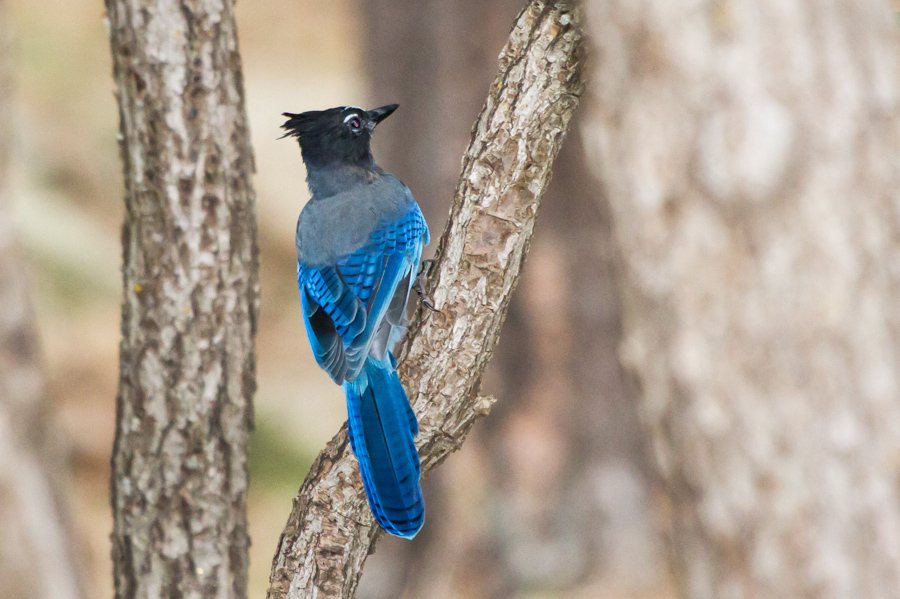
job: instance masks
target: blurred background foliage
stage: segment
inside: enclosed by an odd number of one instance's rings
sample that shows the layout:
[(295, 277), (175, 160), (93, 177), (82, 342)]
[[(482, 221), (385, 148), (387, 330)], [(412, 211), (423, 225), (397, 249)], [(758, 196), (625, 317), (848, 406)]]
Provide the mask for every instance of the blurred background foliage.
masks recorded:
[[(612, 278), (608, 225), (597, 187), (585, 170), (576, 126), (558, 164), (526, 269), (484, 389), (501, 397), (491, 418), (477, 425), (464, 449), (425, 482), (430, 515), (424, 533), (411, 544), (385, 538), (365, 571), (359, 597), (661, 597), (671, 595), (660, 534), (666, 524), (652, 507), (660, 501), (636, 431), (637, 421), (616, 356), (620, 325)], [(441, 1), (245, 0), (236, 5), (254, 150), (261, 250), (262, 311), (258, 337), (259, 389), (256, 399), (256, 430), (251, 439), (251, 597), (264, 596), (272, 556), (294, 495), (315, 455), (346, 418), (340, 390), (316, 367), (305, 340), (295, 286), (294, 226), (307, 193), (298, 149), (292, 141), (278, 141), (281, 113), (344, 105), (374, 106), (398, 101), (402, 109), (376, 135), (376, 158), (408, 183), (425, 209), (435, 240), (441, 232), (454, 190), (460, 159), (520, 2)], [(15, 80), (15, 136), (11, 176), (16, 226), (28, 263), (50, 394), (70, 448), (75, 523), (89, 566), (92, 597), (111, 597), (108, 486), (118, 366), (123, 185), (117, 142), (118, 122), (102, 3), (67, 0), (6, 0)]]

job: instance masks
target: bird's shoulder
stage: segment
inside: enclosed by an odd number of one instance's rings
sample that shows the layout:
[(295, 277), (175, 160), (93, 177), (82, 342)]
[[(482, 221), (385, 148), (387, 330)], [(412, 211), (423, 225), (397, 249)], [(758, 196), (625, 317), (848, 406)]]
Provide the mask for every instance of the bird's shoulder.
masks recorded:
[(392, 174), (385, 172), (372, 182), (359, 185), (323, 199), (314, 198), (305, 205), (298, 219), (296, 241), (299, 263), (305, 266), (317, 267), (335, 264), (349, 255), (366, 246), (370, 239), (380, 231), (403, 219), (412, 212), (421, 214), (408, 187)]

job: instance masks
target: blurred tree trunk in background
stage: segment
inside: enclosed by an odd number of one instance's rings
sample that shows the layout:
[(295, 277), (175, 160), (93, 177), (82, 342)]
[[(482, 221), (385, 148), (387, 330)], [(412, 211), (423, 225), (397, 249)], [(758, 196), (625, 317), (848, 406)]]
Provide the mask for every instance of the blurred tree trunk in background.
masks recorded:
[(126, 218), (123, 230), (124, 262), (123, 339), (112, 478), (114, 578), (117, 598), (245, 597), (249, 540), (246, 529), (247, 439), (252, 421), (252, 398), (255, 388), (254, 341), (259, 303), (255, 205), (251, 176), (254, 167), (248, 134), (232, 0), (197, 3), (175, 0), (106, 0), (120, 113), (121, 144), (126, 190)]
[[(508, 312), (502, 338), (485, 381), (485, 390), (500, 397), (490, 417), (476, 427), (462, 452), (424, 481), (429, 523), (412, 544), (384, 538), (360, 586), (359, 597), (511, 597), (528, 588), (616, 593), (618, 597), (641, 596), (666, 584), (666, 569), (660, 539), (649, 506), (649, 486), (635, 408), (630, 401), (615, 350), (620, 338), (619, 306), (613, 285), (609, 222), (598, 203), (599, 190), (586, 169), (576, 124), (556, 163), (528, 263)], [(386, 128), (375, 141), (384, 165), (403, 178), (421, 203), (435, 237), (442, 231), (458, 176), (459, 160), (496, 68), (497, 57), (522, 2), (376, 0), (362, 3), (367, 34), (364, 50), (375, 105), (399, 101), (404, 125)]]
[(643, 411), (673, 505), (673, 530), (683, 597), (698, 599), (732, 597), (890, 598), (900, 593), (900, 242), (900, 69), (896, 19), (886, 3), (876, 1), (650, 2), (591, 0), (587, 4), (589, 34), (599, 47), (590, 78), (594, 96), (585, 129), (600, 179), (605, 183), (624, 267), (624, 358), (639, 378)]
[(0, 532), (0, 599), (77, 599), (85, 595), (69, 516), (65, 448), (50, 412), (39, 356), (39, 344), (28, 292), (25, 270), (16, 247), (10, 203), (10, 147), (12, 143), (12, 69), (8, 55), (10, 33), (3, 15), (4, 3), (0, 0)]

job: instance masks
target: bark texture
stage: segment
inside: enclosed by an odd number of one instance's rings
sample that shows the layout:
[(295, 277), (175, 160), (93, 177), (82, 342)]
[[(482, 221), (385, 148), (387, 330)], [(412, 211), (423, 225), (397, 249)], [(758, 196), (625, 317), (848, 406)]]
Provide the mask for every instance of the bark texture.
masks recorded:
[(896, 598), (900, 584), (900, 313), (900, 71), (896, 19), (885, 2), (846, 0), (820, 1), (632, 2), (591, 0), (587, 5), (589, 31), (599, 50), (592, 68), (592, 100), (586, 134), (598, 173), (606, 185), (624, 265), (625, 339), (620, 353), (640, 379), (643, 412), (670, 495), (682, 596), (696, 599), (785, 597)]
[(68, 508), (64, 445), (52, 416), (45, 388), (34, 316), (32, 312), (24, 266), (16, 247), (11, 210), (10, 161), (12, 142), (12, 69), (7, 54), (9, 33), (4, 16), (4, 2), (0, 0), (0, 532), (0, 599), (76, 599), (85, 596)]
[(126, 191), (126, 220), (123, 228), (124, 288), (120, 382), (117, 403), (117, 431), (112, 461), (113, 547), (115, 588), (117, 598), (245, 597), (249, 540), (246, 527), (247, 439), (252, 423), (252, 398), (255, 388), (254, 340), (259, 302), (255, 208), (251, 177), (254, 167), (248, 132), (232, 0), (107, 0), (119, 111)]
[[(512, 297), (500, 341), (485, 374), (484, 390), (503, 399), (466, 441), (464, 453), (428, 477), (423, 485), (430, 522), (412, 544), (389, 536), (379, 542), (378, 552), (368, 563), (357, 594), (360, 598), (417, 597), (465, 599), (515, 597), (537, 586), (546, 591), (597, 595), (600, 588), (616, 597), (644, 597), (652, 589), (669, 588), (663, 543), (650, 509), (649, 462), (633, 396), (627, 389), (617, 351), (621, 336), (619, 300), (613, 274), (616, 262), (609, 211), (586, 161), (576, 111), (566, 142), (554, 164), (554, 176), (542, 200), (541, 216), (516, 295)], [(400, 102), (403, 124), (380, 131), (376, 140), (378, 159), (411, 186), (434, 231), (443, 225), (462, 154), (496, 67), (496, 55), (509, 34), (510, 23), (523, 4), (518, 0), (369, 0), (358, 3), (365, 12), (365, 60), (375, 105)]]
[[(495, 346), (508, 302), (529, 243), (540, 198), (549, 180), (552, 165), (581, 92), (582, 43), (577, 15), (567, 3), (531, 2), (520, 15), (500, 58), (500, 67), (466, 153), (449, 224), (442, 237), (429, 290), (439, 313), (426, 313), (414, 322), (401, 354), (400, 374), (420, 421), (419, 448), (424, 473), (433, 468), (461, 444), (475, 419), (488, 413), (494, 399), (478, 396), (480, 378)], [(369, 511), (345, 432), (341, 431), (319, 456), (301, 488), (274, 559), (269, 598), (352, 597), (378, 529)]]

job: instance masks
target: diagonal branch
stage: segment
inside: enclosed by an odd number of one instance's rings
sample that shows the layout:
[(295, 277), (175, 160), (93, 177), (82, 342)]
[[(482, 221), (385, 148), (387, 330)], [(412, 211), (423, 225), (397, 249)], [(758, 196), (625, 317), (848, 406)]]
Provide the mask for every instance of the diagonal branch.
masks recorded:
[[(461, 445), (474, 420), (488, 413), (495, 399), (478, 396), (481, 377), (496, 344), (507, 306), (529, 245), (541, 197), (549, 181), (553, 164), (582, 91), (583, 44), (577, 13), (568, 2), (531, 1), (521, 13), (500, 56), (500, 67), (466, 153), (449, 223), (441, 239), (430, 288), (438, 312), (420, 311), (401, 350), (400, 374), (421, 424), (417, 440), (424, 473), (431, 470)], [(365, 561), (379, 530), (369, 511), (344, 428), (334, 437), (314, 463), (299, 492), (273, 561), (268, 598), (353, 597)]]

